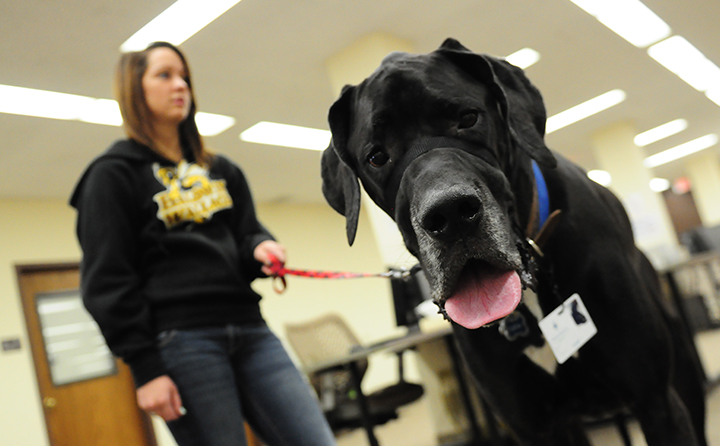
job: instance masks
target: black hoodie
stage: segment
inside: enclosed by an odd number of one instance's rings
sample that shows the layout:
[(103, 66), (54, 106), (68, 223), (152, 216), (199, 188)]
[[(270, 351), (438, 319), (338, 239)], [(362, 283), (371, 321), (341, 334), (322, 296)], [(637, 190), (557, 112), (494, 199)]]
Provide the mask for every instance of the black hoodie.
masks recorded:
[(260, 242), (274, 239), (257, 220), (248, 184), (241, 170), (224, 157), (216, 155), (208, 169), (184, 161), (176, 165), (133, 140), (121, 140), (92, 162), (80, 179), (69, 203), (78, 210), (77, 234), (83, 253), (81, 268), (81, 289), (85, 306), (97, 322), (112, 352), (121, 358), (130, 366), (138, 386), (166, 373), (156, 346), (156, 335), (164, 330), (262, 322), (259, 305), (260, 296), (249, 287), (252, 280), (262, 275), (259, 262), (253, 258), (253, 250)]

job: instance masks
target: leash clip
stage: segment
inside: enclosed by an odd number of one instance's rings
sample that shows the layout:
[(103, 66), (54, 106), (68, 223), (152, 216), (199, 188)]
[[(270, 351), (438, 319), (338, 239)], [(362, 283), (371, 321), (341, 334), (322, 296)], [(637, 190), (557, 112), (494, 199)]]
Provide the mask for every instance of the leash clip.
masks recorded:
[(402, 279), (410, 276), (411, 272), (412, 271), (405, 268), (400, 268), (402, 269), (391, 269), (386, 273), (383, 275), (392, 279)]

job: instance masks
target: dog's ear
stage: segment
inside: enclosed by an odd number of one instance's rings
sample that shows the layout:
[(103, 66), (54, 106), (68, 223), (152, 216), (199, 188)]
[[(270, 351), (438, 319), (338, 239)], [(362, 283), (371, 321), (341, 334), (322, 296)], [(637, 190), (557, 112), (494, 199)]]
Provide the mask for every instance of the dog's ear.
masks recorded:
[(470, 50), (464, 46), (457, 40), (453, 38), (447, 38), (442, 44), (439, 49), (448, 49), (452, 50), (470, 52)]
[(361, 201), (359, 181), (357, 175), (349, 165), (349, 157), (347, 151), (347, 144), (350, 121), (352, 87), (345, 86), (342, 95), (331, 107), (328, 118), (332, 135), (332, 139), (329, 146), (323, 153), (321, 161), (322, 187), (323, 195), (332, 208), (346, 217), (346, 229), (348, 242), (351, 246), (355, 239), (358, 223)]
[(473, 53), (454, 39), (447, 39), (437, 51), (445, 57), (490, 87), (497, 99), (510, 134), (514, 141), (530, 156), (542, 165), (552, 167), (556, 166), (556, 160), (544, 143), (545, 127), (547, 117), (541, 93), (530, 82), (521, 69), (505, 61), (490, 56)]
[(321, 161), (322, 187), (323, 195), (332, 208), (346, 217), (346, 229), (349, 246), (353, 244), (356, 234), (358, 223), (361, 199), (360, 194), (360, 189), (357, 175), (339, 158), (332, 143), (323, 153)]

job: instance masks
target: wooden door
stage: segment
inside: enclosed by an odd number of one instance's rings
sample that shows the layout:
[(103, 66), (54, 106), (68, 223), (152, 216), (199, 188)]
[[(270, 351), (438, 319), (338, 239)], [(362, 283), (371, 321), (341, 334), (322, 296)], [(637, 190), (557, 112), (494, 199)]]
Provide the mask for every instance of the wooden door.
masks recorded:
[[(61, 338), (74, 330), (77, 336), (94, 336), (90, 333), (93, 323), (90, 319), (79, 322), (51, 325), (52, 317), (82, 317), (79, 303), (79, 273), (77, 264), (21, 266), (16, 267), (20, 289), (49, 438), (51, 446), (157, 446), (149, 417), (139, 409), (136, 403), (134, 384), (128, 367), (121, 361), (108, 355), (104, 341), (91, 338), (100, 345), (95, 345), (91, 351), (70, 352), (83, 340)], [(66, 367), (61, 365), (74, 362), (82, 364), (82, 367)]]

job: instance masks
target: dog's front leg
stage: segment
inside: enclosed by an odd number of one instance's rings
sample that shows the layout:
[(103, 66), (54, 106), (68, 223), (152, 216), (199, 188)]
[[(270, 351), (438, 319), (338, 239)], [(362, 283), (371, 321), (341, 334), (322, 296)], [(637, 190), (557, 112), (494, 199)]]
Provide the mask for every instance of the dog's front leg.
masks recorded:
[(499, 333), (497, 327), (482, 328), (475, 330), (468, 330), (453, 323), (454, 333), (461, 353), (474, 378), (480, 392), (500, 418), (508, 425), (522, 445), (545, 446), (590, 446), (578, 417), (574, 416), (573, 408), (569, 407), (567, 396), (553, 376), (529, 359), (523, 352), (526, 345), (520, 341), (509, 341)]

